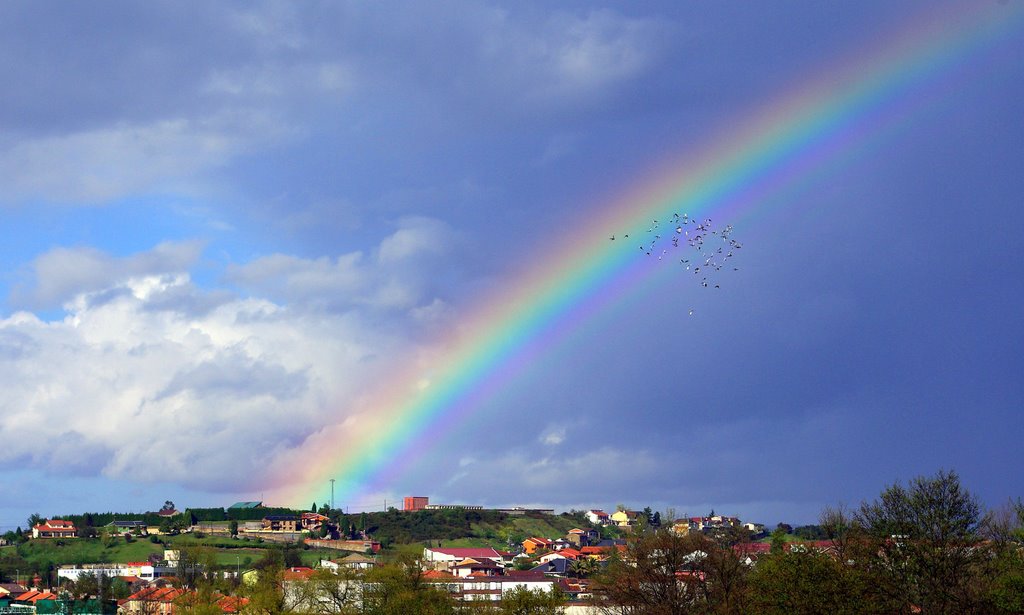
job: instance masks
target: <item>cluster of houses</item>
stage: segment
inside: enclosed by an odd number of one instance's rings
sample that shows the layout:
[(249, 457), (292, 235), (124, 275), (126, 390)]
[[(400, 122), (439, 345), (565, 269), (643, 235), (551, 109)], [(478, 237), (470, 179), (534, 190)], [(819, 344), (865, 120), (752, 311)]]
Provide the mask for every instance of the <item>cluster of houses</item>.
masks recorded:
[[(58, 596), (49, 590), (31, 589), (19, 583), (0, 583), (0, 612), (34, 611), (35, 605), (42, 600), (56, 600)], [(38, 578), (34, 580), (33, 586), (38, 586), (42, 581)]]
[[(241, 522), (238, 526), (238, 533), (261, 534), (265, 533), (298, 534), (318, 531), (329, 520), (327, 516), (312, 512), (304, 512), (298, 515), (268, 515), (259, 520)], [(78, 528), (70, 521), (58, 519), (47, 519), (31, 528), (32, 539), (71, 539), (78, 537)], [(111, 534), (130, 534), (142, 536), (161, 533), (160, 526), (147, 525), (143, 520), (115, 520), (99, 529)], [(229, 531), (228, 526), (223, 522), (198, 523), (193, 528), (213, 533), (225, 533)]]
[[(449, 592), (456, 600), (497, 600), (517, 589), (551, 591), (557, 588), (568, 597), (571, 605), (581, 606), (591, 595), (589, 578), (613, 558), (626, 556), (626, 540), (602, 538), (599, 527), (614, 526), (626, 530), (648, 519), (646, 512), (621, 509), (610, 514), (598, 509), (584, 513), (592, 527), (574, 528), (558, 539), (532, 535), (505, 552), (491, 548), (424, 548), (421, 561), (424, 579)], [(179, 553), (166, 549), (162, 558), (143, 563), (63, 565), (57, 569), (58, 591), (60, 583), (77, 582), (84, 574), (123, 579), (135, 592), (118, 603), (118, 612), (127, 615), (158, 613), (168, 615), (190, 598), (189, 591), (176, 587)], [(283, 540), (303, 537), (308, 545), (350, 551), (336, 559), (322, 559), (318, 567), (340, 573), (346, 569), (361, 571), (379, 565), (375, 556), (381, 545), (371, 540), (338, 540), (312, 538), (330, 519), (313, 511), (292, 515), (268, 515), (259, 520), (238, 522), (237, 532), (265, 537), (277, 535)], [(713, 515), (666, 521), (672, 531), (680, 535), (732, 528), (745, 528), (755, 535), (765, 533), (762, 525), (741, 522), (737, 517)], [(42, 600), (57, 600), (55, 592), (42, 588), (40, 579), (33, 580), (34, 590), (17, 584), (0, 585), (0, 609), (7, 605), (33, 605)], [(75, 538), (79, 533), (70, 521), (49, 518), (31, 528), (33, 539)], [(283, 582), (286, 598), (293, 601), (310, 599), (301, 590), (303, 582), (317, 573), (313, 568), (298, 567), (285, 570)], [(116, 520), (104, 527), (108, 533), (142, 535), (161, 531), (138, 520)], [(443, 509), (449, 505), (431, 505), (426, 497), (407, 497), (403, 506), (408, 511)], [(235, 613), (245, 605), (244, 599), (215, 595), (216, 605), (225, 613)], [(770, 545), (748, 542), (741, 553), (750, 564)], [(200, 523), (190, 528), (213, 533), (227, 531), (225, 522)], [(339, 583), (357, 584), (354, 594), (368, 590), (358, 575), (341, 575)], [(235, 571), (224, 575), (236, 574), (243, 583), (252, 582), (259, 571)], [(516, 514), (551, 512), (508, 508)], [(169, 509), (167, 515), (181, 514)], [(258, 504), (242, 502), (234, 506)]]
[[(712, 514), (708, 516), (691, 517), (675, 520), (670, 520), (672, 531), (679, 535), (685, 535), (691, 532), (705, 532), (728, 528), (742, 528), (750, 531), (752, 536), (761, 536), (765, 534), (765, 528), (763, 524), (757, 523), (742, 523), (738, 517)], [(642, 518), (646, 518), (646, 514), (640, 511), (621, 509), (609, 514), (601, 510), (589, 510), (584, 514), (590, 523), (596, 526), (614, 526), (622, 528), (629, 528), (635, 526)]]
[(567, 596), (570, 603), (591, 598), (590, 581), (586, 577), (604, 565), (612, 556), (626, 552), (625, 541), (620, 539), (601, 539), (598, 530), (574, 528), (563, 537), (552, 539), (536, 536), (526, 538), (516, 553), (487, 548), (458, 548), (426, 547), (421, 560), (425, 578), (444, 587), (459, 600), (501, 600), (502, 596), (518, 588), (548, 591), (557, 588)]
[[(589, 581), (574, 574), (569, 562), (581, 556), (578, 552), (556, 555), (552, 552), (537, 559), (536, 566), (525, 569), (516, 564), (530, 556), (499, 551), (492, 548), (438, 548), (424, 548), (422, 560), (424, 579), (444, 588), (458, 600), (482, 600), (499, 601), (505, 595), (518, 588), (548, 592), (558, 588), (572, 601), (583, 600), (590, 597)], [(562, 565), (552, 565), (556, 561)]]

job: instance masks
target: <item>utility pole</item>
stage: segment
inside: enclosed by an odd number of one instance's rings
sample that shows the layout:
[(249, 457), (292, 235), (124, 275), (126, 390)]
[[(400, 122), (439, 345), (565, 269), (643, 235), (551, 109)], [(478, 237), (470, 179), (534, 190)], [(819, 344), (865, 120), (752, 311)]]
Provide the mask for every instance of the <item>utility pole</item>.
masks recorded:
[(330, 507), (332, 511), (334, 508), (334, 486), (335, 480), (336, 479), (333, 478), (329, 479), (331, 484), (331, 498), (330, 503), (331, 501)]

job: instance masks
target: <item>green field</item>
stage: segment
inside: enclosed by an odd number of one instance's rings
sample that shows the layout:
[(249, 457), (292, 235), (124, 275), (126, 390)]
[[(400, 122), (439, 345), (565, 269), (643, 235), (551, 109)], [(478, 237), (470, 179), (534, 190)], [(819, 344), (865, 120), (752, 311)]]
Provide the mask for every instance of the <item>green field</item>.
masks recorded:
[[(61, 542), (37, 540), (0, 549), (0, 574), (9, 578), (16, 569), (23, 576), (31, 572), (42, 572), (53, 566), (98, 563), (121, 563), (145, 561), (153, 554), (162, 555), (165, 545), (152, 543), (147, 540), (140, 540), (129, 543), (117, 540), (115, 545), (109, 545), (102, 539), (74, 539)], [(284, 547), (273, 543), (256, 543), (252, 541), (231, 541), (227, 545), (227, 539), (201, 539), (176, 537), (167, 548), (207, 547), (214, 550), (216, 564), (225, 568), (239, 567), (244, 570), (264, 558), (268, 549)], [(315, 549), (298, 549), (297, 553), (305, 566), (315, 566), (320, 560), (344, 557), (348, 552), (335, 550)], [(416, 547), (420, 553), (423, 547)]]
[[(81, 564), (103, 562), (123, 563), (147, 560), (151, 554), (162, 554), (163, 545), (154, 544), (146, 540), (137, 540), (130, 543), (120, 539), (107, 541), (102, 539), (70, 539), (66, 540), (32, 540), (16, 547), (16, 554), (30, 563)], [(8, 557), (9, 553), (5, 550), (4, 557)]]

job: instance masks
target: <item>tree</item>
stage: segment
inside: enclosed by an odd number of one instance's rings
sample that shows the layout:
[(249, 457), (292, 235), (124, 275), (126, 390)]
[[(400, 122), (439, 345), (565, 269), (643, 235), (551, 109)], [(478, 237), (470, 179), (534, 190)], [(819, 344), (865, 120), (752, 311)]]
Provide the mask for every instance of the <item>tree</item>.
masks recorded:
[(94, 597), (102, 601), (104, 601), (111, 597), (112, 581), (102, 572), (98, 574), (84, 573), (78, 576), (75, 582), (66, 584), (65, 589), (74, 597), (80, 599), (87, 599)]
[(523, 586), (519, 586), (503, 595), (498, 611), (503, 615), (559, 615), (563, 613), (567, 598), (556, 586), (552, 591), (530, 590)]
[(363, 614), (370, 615), (451, 615), (456, 611), (452, 598), (446, 591), (423, 579), (422, 571), (416, 563), (408, 560), (402, 560), (395, 564), (370, 570), (366, 573), (363, 600)]
[(906, 611), (917, 608), (926, 613), (945, 614), (978, 612), (981, 607), (976, 580), (981, 567), (991, 557), (980, 536), (981, 507), (976, 497), (961, 486), (959, 476), (954, 472), (939, 471), (935, 477), (919, 477), (912, 479), (907, 487), (897, 484), (887, 487), (876, 501), (863, 503), (854, 516), (870, 544), (869, 554), (862, 557), (877, 576), (880, 598), (892, 611)]
[(301, 552), (298, 548), (292, 547), (287, 547), (282, 551), (283, 563), (285, 568), (299, 567), (302, 566)]
[(831, 556), (812, 550), (773, 553), (758, 560), (749, 577), (749, 612), (765, 615), (813, 614), (826, 613), (841, 615), (854, 615), (884, 612), (874, 608), (874, 604), (864, 600), (865, 588), (858, 585), (858, 576)]
[(28, 525), (28, 529), (31, 530), (34, 526), (38, 525), (43, 522), (43, 518), (37, 513), (33, 513), (28, 517), (27, 521)]
[(336, 572), (323, 568), (316, 570), (307, 580), (295, 582), (290, 591), (286, 591), (290, 603), (300, 612), (324, 615), (333, 615), (357, 613), (360, 602), (362, 583), (354, 569), (343, 567)]
[(579, 557), (570, 564), (570, 567), (574, 575), (579, 578), (587, 578), (592, 576), (598, 571), (600, 567), (597, 561), (589, 557)]
[(180, 549), (175, 574), (184, 587), (190, 589), (195, 589), (204, 581), (212, 581), (216, 564), (216, 551), (210, 547), (198, 546), (191, 546)]
[(1018, 500), (987, 514), (984, 523), (984, 533), (992, 546), (993, 556), (988, 577), (990, 581), (985, 590), (986, 597), (992, 612), (1005, 613), (1024, 613), (1024, 503)]
[(781, 528), (777, 527), (771, 534), (770, 539), (770, 552), (773, 554), (780, 554), (785, 552), (786, 537), (787, 535), (785, 531)]
[(626, 615), (642, 614), (659, 615), (700, 613), (707, 602), (693, 569), (713, 546), (704, 536), (697, 534), (679, 537), (664, 530), (631, 537), (625, 558), (613, 557), (603, 573), (597, 576), (595, 585), (602, 598), (600, 605), (605, 612)]
[(127, 598), (132, 593), (129, 584), (123, 578), (117, 577), (112, 580), (110, 584), (110, 593), (112, 598), (119, 599)]
[(698, 532), (680, 537), (666, 528), (631, 537), (623, 558), (613, 557), (603, 573), (597, 574), (595, 588), (602, 598), (598, 602), (604, 612), (622, 615), (683, 615), (693, 613), (718, 613), (731, 615), (745, 613), (748, 568), (733, 548), (719, 543)]
[(223, 615), (223, 610), (217, 603), (222, 596), (209, 584), (201, 584), (196, 590), (185, 593), (175, 600), (173, 604), (173, 612), (177, 615)]
[(243, 585), (242, 595), (249, 601), (242, 607), (241, 612), (246, 615), (278, 615), (291, 611), (285, 597), (283, 582), (283, 567), (281, 563), (280, 552), (272, 548), (257, 565), (258, 570), (254, 583)]
[(238, 520), (231, 520), (229, 524), (229, 532), (232, 537), (236, 537), (239, 533), (238, 528)]

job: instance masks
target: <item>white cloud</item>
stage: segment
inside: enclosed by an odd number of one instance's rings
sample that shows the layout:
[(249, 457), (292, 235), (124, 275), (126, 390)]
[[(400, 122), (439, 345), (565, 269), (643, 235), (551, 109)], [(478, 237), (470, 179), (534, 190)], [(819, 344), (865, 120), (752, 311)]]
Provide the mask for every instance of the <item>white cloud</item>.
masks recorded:
[(382, 330), (342, 317), (301, 315), (264, 300), (234, 298), (202, 314), (150, 309), (149, 303), (168, 291), (190, 286), (187, 275), (149, 276), (127, 280), (106, 302), (96, 303), (83, 294), (67, 305), (69, 312), (61, 321), (46, 322), (22, 311), (0, 322), (0, 381), (6, 393), (0, 407), (0, 437), (11, 444), (0, 453), (0, 460), (30, 459), (32, 465), (60, 473), (70, 467), (115, 477), (168, 480), (195, 486), (242, 487), (279, 453), (338, 417), (327, 412), (331, 403), (347, 398), (372, 367), (368, 357), (403, 343)]
[(566, 430), (564, 426), (551, 426), (543, 433), (541, 435), (539, 439), (541, 443), (551, 446), (556, 446), (565, 441), (566, 435)]
[(584, 13), (554, 12), (544, 14), (540, 19), (518, 16), (497, 9), (476, 16), (479, 36), (479, 62), (473, 69), (479, 71), (473, 82), (479, 86), (487, 83), (505, 100), (536, 108), (594, 103), (618, 91), (633, 79), (647, 72), (661, 55), (668, 33), (666, 26), (657, 20), (626, 17), (611, 10), (599, 9)]
[(509, 451), (488, 461), (488, 470), (483, 473), (463, 472), (457, 482), (459, 491), (469, 497), (492, 497), (496, 493), (524, 493), (528, 491), (550, 501), (593, 494), (592, 483), (599, 478), (602, 489), (610, 493), (629, 490), (639, 477), (654, 477), (658, 475), (659, 463), (654, 454), (645, 449), (621, 450), (607, 445), (574, 454), (554, 454), (549, 451), (536, 455), (521, 451)]
[(203, 248), (202, 242), (196, 241), (163, 242), (152, 250), (135, 254), (124, 258), (117, 258), (91, 247), (65, 248), (56, 248), (36, 258), (30, 267), (32, 281), (30, 285), (21, 284), (12, 292), (12, 301), (17, 305), (33, 307), (45, 307), (60, 303), (77, 295), (80, 299), (88, 296), (94, 300), (103, 297), (95, 291), (118, 289), (127, 279), (187, 270), (198, 260)]
[[(313, 433), (360, 429), (374, 418), (353, 403), (385, 358), (414, 352), (406, 319), (400, 327), (388, 316), (396, 303), (425, 314), (437, 310), (437, 299), (418, 295), (414, 289), (402, 289), (396, 275), (378, 285), (374, 280), (386, 267), (373, 258), (367, 265), (359, 254), (315, 260), (276, 254), (236, 268), (236, 280), (286, 296), (294, 305), (260, 296), (241, 297), (222, 290), (204, 291), (193, 284), (187, 270), (197, 262), (202, 246), (194, 242), (162, 244), (150, 251), (119, 258), (91, 248), (56, 249), (37, 258), (31, 269), (36, 279), (20, 293), (24, 301), (47, 304), (63, 300), (64, 317), (48, 321), (23, 310), (0, 320), (0, 385), (6, 393), (0, 403), (0, 438), (11, 444), (0, 451), (0, 461), (55, 472), (174, 482), (194, 488), (236, 491), (254, 486), (277, 459), (289, 459)], [(411, 234), (396, 233), (389, 248), (410, 259), (419, 251), (433, 249), (413, 224)], [(360, 310), (329, 309), (337, 293)]]
[(133, 194), (174, 191), (186, 194), (200, 189), (196, 176), (226, 163), (239, 153), (262, 141), (285, 134), (286, 130), (264, 115), (241, 111), (210, 118), (170, 118), (142, 124), (120, 123), (90, 130), (26, 138), (0, 150), (0, 179), (6, 187), (4, 201), (39, 199), (73, 203), (99, 203)]
[(380, 242), (379, 246), (369, 257), (358, 251), (332, 258), (324, 257), (309, 259), (281, 254), (268, 255), (245, 264), (228, 267), (228, 279), (237, 284), (283, 302), (310, 305), (336, 310), (366, 307), (408, 310), (415, 321), (429, 320), (443, 314), (443, 305), (435, 297), (425, 304), (421, 301), (424, 289), (432, 274), (429, 266), (450, 250), (453, 234), (447, 225), (437, 220), (410, 216), (399, 221), (397, 230)]
[(437, 220), (421, 217), (407, 217), (400, 220), (400, 228), (393, 234), (381, 242), (378, 256), (380, 263), (389, 264), (412, 258), (419, 258), (426, 254), (440, 254), (446, 251), (451, 240), (451, 231), (445, 224)]

